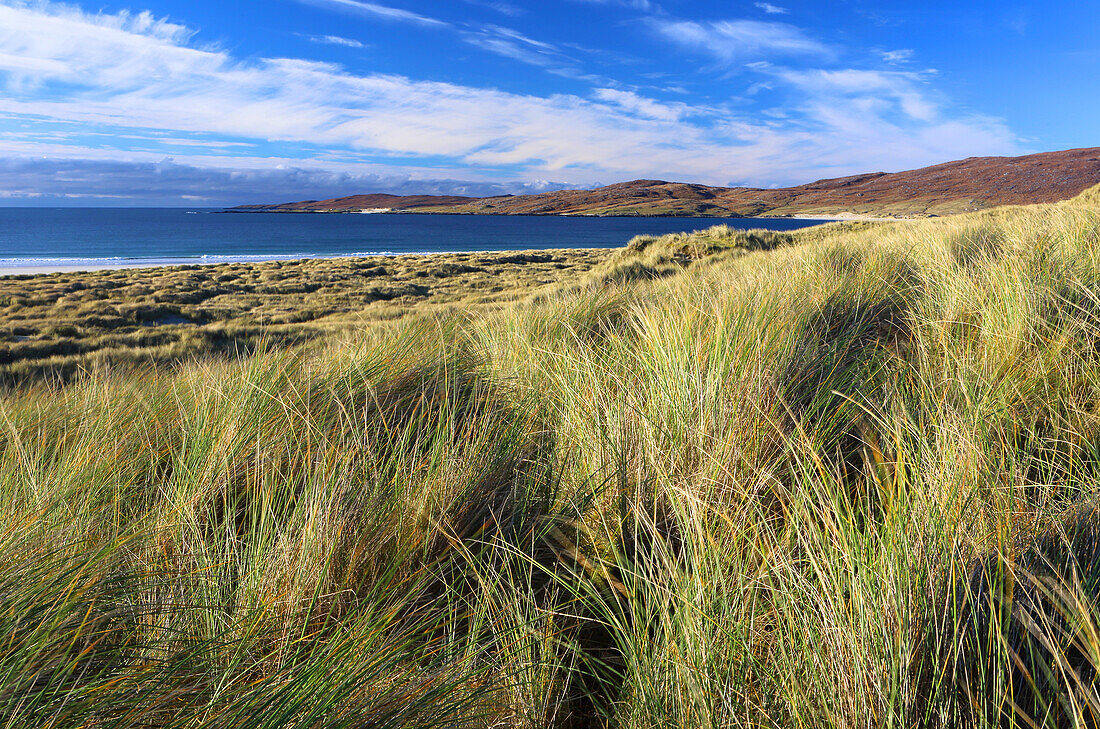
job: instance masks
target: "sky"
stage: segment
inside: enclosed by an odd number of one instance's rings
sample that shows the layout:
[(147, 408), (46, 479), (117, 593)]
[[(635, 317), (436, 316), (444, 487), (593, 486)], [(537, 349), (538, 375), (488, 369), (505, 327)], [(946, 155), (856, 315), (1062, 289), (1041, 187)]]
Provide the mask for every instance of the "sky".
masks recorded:
[(0, 0), (0, 205), (223, 205), (315, 199), (365, 192), (491, 195), (599, 185), (642, 178), (773, 188), (862, 172), (903, 170), (971, 156), (1020, 154), (1100, 145), (1100, 3), (912, 0), (309, 0), (77, 0)]

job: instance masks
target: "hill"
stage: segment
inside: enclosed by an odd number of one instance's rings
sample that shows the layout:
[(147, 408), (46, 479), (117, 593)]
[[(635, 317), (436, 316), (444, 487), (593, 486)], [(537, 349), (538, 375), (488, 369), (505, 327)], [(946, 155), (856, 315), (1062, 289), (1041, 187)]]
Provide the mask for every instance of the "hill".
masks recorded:
[(249, 212), (357, 212), (363, 210), (376, 210), (385, 209), (398, 211), (430, 206), (444, 206), (461, 205), (473, 202), (478, 198), (457, 196), (417, 195), (403, 196), (381, 193), (362, 194), (318, 201), (312, 200), (280, 204), (272, 204), (246, 205), (233, 208), (232, 211)]
[(1048, 203), (1069, 199), (1100, 182), (1100, 148), (1086, 148), (1014, 157), (976, 157), (898, 173), (880, 172), (822, 180), (794, 187), (771, 189), (740, 187), (729, 188), (655, 180), (636, 180), (588, 190), (566, 190), (527, 195), (482, 198), (427, 196), (359, 195), (339, 199), (234, 208), (238, 211), (315, 212), (357, 212), (364, 209), (464, 214), (743, 217), (853, 214), (866, 216), (923, 217), (961, 213), (1006, 205)]

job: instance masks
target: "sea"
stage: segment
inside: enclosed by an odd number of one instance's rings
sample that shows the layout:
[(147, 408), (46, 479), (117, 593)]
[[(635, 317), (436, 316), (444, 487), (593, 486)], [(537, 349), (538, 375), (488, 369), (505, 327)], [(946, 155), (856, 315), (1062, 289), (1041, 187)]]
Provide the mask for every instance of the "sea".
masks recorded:
[(43, 267), (97, 267), (220, 263), (330, 257), (569, 248), (605, 248), (623, 246), (635, 235), (694, 231), (722, 223), (738, 229), (791, 230), (817, 224), (823, 221), (779, 218), (668, 218), (557, 216), (485, 216), (410, 214), (332, 214), (228, 213), (213, 209), (147, 208), (0, 208), (0, 269)]

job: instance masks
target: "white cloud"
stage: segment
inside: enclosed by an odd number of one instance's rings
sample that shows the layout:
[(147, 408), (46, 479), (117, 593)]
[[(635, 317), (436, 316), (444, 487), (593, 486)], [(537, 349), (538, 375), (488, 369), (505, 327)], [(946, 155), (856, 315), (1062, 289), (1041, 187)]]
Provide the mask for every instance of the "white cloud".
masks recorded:
[(1018, 154), (1022, 152), (1016, 138), (1001, 119), (981, 115), (949, 116), (942, 99), (928, 87), (922, 74), (847, 69), (835, 70), (800, 70), (773, 68), (766, 72), (802, 98), (799, 125), (822, 130), (814, 157), (821, 165), (848, 166), (854, 171), (894, 171), (983, 154)]
[(474, 30), (462, 32), (461, 36), (465, 42), (490, 52), (528, 64), (543, 67), (558, 66), (572, 62), (551, 44), (536, 40), (512, 29), (490, 24)]
[(795, 87), (803, 90), (810, 99), (842, 100), (867, 108), (883, 108), (894, 104), (906, 116), (913, 120), (921, 122), (935, 122), (940, 113), (938, 105), (929, 95), (923, 85), (920, 74), (904, 72), (890, 72), (867, 70), (842, 69), (838, 70), (780, 70), (775, 74)]
[(504, 15), (516, 17), (524, 14), (524, 10), (510, 3), (502, 2), (495, 0), (463, 0), (468, 4), (488, 8)]
[(594, 4), (614, 5), (631, 8), (643, 11), (652, 11), (657, 9), (657, 5), (650, 0), (578, 0), (581, 2), (586, 2)]
[(410, 23), (425, 26), (444, 27), (450, 25), (443, 21), (405, 10), (362, 0), (298, 0), (304, 3), (329, 9), (343, 11), (390, 21)]
[(674, 103), (662, 103), (639, 95), (633, 92), (607, 88), (594, 91), (594, 98), (612, 104), (632, 114), (646, 118), (668, 121), (677, 121), (687, 114), (690, 107), (684, 104)]
[(769, 14), (788, 14), (790, 10), (767, 2), (758, 2), (754, 5), (759, 9)]
[(556, 53), (558, 50), (554, 45), (533, 39), (513, 29), (495, 25), (488, 25), (483, 28), (483, 30), (501, 37), (516, 41), (530, 47), (535, 48), (541, 51)]
[(324, 36), (309, 36), (308, 38), (311, 42), (321, 44), (342, 46), (359, 49), (366, 48), (365, 44), (357, 40), (333, 35), (326, 35)]
[[(177, 157), (178, 163), (229, 170), (308, 166), (315, 170), (399, 170), (423, 179), (427, 165), (445, 165), (462, 177), (549, 179), (578, 184), (635, 177), (657, 177), (723, 184), (735, 179), (765, 186), (875, 169), (896, 169), (976, 154), (1003, 154), (1017, 152), (1016, 140), (1000, 120), (952, 116), (917, 74), (858, 71), (798, 71), (757, 63), (753, 71), (791, 99), (790, 118), (746, 118), (733, 103), (726, 109), (665, 102), (633, 91), (602, 87), (590, 97), (562, 94), (543, 96), (379, 74), (353, 74), (336, 65), (286, 58), (241, 60), (220, 49), (193, 45), (189, 29), (142, 14), (91, 14), (62, 4), (0, 4), (0, 114), (19, 117), (9, 129), (60, 127), (108, 134), (98, 146), (63, 138), (36, 138), (24, 130), (0, 143), (0, 155), (151, 163), (152, 151), (129, 151), (116, 136), (135, 135), (275, 143), (279, 159), (269, 158), (271, 144), (226, 155), (224, 147)], [(764, 23), (724, 34), (732, 39), (752, 28), (765, 31), (766, 42), (757, 41), (756, 52), (824, 54), (828, 51), (789, 26)], [(495, 26), (494, 36), (535, 52), (554, 53), (557, 48)], [(703, 29), (721, 33), (719, 24)]]
[(804, 57), (828, 57), (833, 54), (828, 47), (795, 26), (783, 23), (740, 19), (704, 23), (682, 20), (652, 19), (651, 24), (659, 34), (685, 49), (704, 53), (725, 64), (744, 63), (760, 59), (797, 56)]
[(896, 49), (898, 50), (884, 51), (880, 54), (884, 61), (891, 64), (898, 64), (910, 61), (914, 55), (913, 49)]

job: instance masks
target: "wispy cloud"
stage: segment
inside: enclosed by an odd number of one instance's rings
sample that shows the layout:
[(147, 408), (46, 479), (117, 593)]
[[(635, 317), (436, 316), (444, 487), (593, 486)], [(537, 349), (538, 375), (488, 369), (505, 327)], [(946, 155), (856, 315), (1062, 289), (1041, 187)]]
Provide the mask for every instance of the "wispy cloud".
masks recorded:
[(608, 88), (604, 88), (595, 90), (594, 97), (598, 100), (609, 103), (631, 114), (646, 118), (674, 122), (689, 114), (691, 108), (686, 104), (676, 103), (663, 103), (640, 95), (634, 92)]
[(657, 4), (651, 0), (576, 0), (576, 1), (594, 4), (613, 5), (630, 8), (647, 12), (659, 9)]
[(789, 9), (766, 2), (756, 2), (755, 6), (764, 12), (770, 14), (789, 14)]
[(308, 40), (314, 43), (320, 44), (341, 46), (359, 49), (365, 48), (367, 45), (357, 40), (333, 35), (326, 35), (324, 36), (308, 36)]
[(886, 63), (897, 64), (908, 62), (913, 58), (915, 52), (911, 49), (896, 49), (898, 50), (884, 51), (880, 54), (882, 58)]
[(513, 4), (496, 0), (462, 0), (468, 4), (491, 9), (504, 15), (515, 17), (523, 15), (525, 11), (521, 8)]
[(552, 44), (533, 39), (513, 29), (491, 24), (476, 29), (462, 32), (462, 38), (468, 43), (487, 51), (532, 65), (545, 67), (558, 65), (567, 60), (557, 47)]
[(444, 27), (450, 25), (443, 21), (403, 9), (361, 0), (298, 0), (306, 4), (390, 21), (408, 23), (425, 26)]
[(701, 52), (727, 65), (771, 58), (796, 56), (809, 57), (829, 57), (833, 53), (825, 44), (811, 37), (798, 27), (785, 23), (738, 19), (704, 23), (684, 20), (653, 19), (650, 24), (663, 37), (675, 43), (684, 49)]
[[(559, 75), (585, 80), (596, 80), (575, 67), (575, 62), (554, 45), (534, 39), (516, 30), (493, 24), (478, 26), (472, 24), (456, 25), (401, 9), (355, 0), (297, 0), (304, 3), (341, 11), (347, 11), (426, 26), (452, 29), (465, 42), (488, 52), (531, 65), (542, 67)], [(516, 15), (523, 11), (511, 5), (487, 0), (466, 0), (468, 3), (488, 7), (502, 13)], [(337, 36), (310, 37), (316, 42), (356, 47), (364, 47), (359, 42)]]
[(942, 97), (927, 86), (927, 74), (850, 69), (825, 70), (769, 68), (763, 71), (802, 101), (791, 110), (798, 114), (797, 122), (800, 127), (812, 131), (813, 149), (808, 151), (820, 165), (848, 166), (853, 171), (895, 171), (980, 154), (1018, 154), (1025, 152), (1002, 119), (974, 114), (954, 115), (949, 112)]
[(1026, 8), (1022, 7), (1017, 7), (1007, 11), (1003, 18), (1003, 26), (1021, 36), (1026, 35), (1030, 24), (1030, 14)]
[[(601, 76), (585, 72), (578, 61), (556, 45), (534, 39), (513, 29), (491, 24), (474, 29), (459, 31), (463, 41), (482, 50), (530, 65), (544, 69), (549, 73), (559, 76), (596, 85), (606, 85), (611, 81)], [(577, 49), (585, 53), (592, 54), (591, 50)]]
[(923, 76), (915, 73), (849, 69), (827, 70), (801, 70), (781, 69), (773, 71), (774, 75), (803, 92), (813, 103), (824, 99), (836, 108), (855, 107), (862, 114), (891, 111), (893, 106), (905, 116), (915, 121), (935, 122), (940, 113), (940, 107), (923, 86)]

